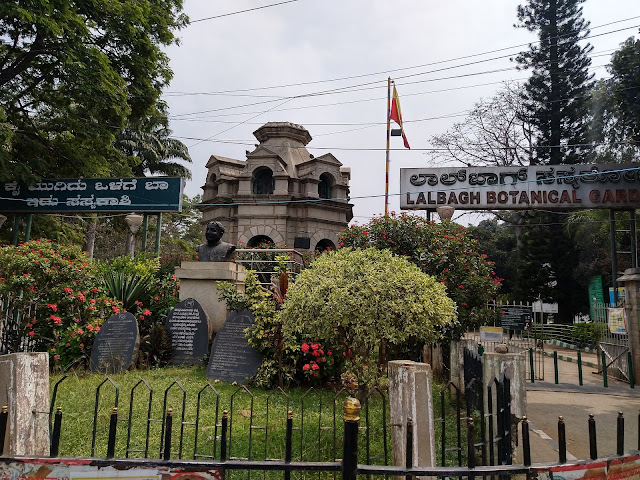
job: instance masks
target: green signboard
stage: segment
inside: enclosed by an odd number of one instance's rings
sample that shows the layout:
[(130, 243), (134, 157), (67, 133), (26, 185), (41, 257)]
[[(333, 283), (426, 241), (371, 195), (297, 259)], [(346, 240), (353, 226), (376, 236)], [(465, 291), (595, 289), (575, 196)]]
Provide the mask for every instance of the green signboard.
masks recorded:
[(32, 214), (66, 212), (133, 212), (144, 213), (179, 212), (182, 208), (183, 179), (179, 177), (140, 177), (136, 178), (64, 179), (42, 179), (40, 182), (28, 185), (17, 181), (0, 183), (0, 213), (28, 213)]
[(605, 303), (602, 285), (602, 276), (595, 276), (590, 279), (588, 287), (589, 299), (590, 313), (590, 317), (592, 321), (596, 322), (596, 310), (595, 312), (596, 305), (603, 307)]

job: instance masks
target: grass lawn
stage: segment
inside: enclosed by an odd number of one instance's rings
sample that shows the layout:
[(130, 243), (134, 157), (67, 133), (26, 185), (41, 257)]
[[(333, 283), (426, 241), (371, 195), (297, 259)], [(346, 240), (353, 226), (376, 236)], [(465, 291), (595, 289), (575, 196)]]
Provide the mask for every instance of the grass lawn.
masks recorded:
[[(108, 377), (80, 371), (72, 373), (58, 384), (54, 408), (61, 407), (63, 415), (59, 456), (106, 457), (110, 416), (115, 405), (119, 408), (115, 458), (161, 458), (163, 414), (168, 408), (173, 410), (171, 458), (198, 459), (219, 459), (222, 411), (229, 411), (229, 440), (227, 451), (229, 457), (259, 460), (284, 458), (286, 419), (288, 409), (293, 412), (293, 432), (292, 453), (294, 461), (331, 461), (342, 457), (343, 418), (342, 403), (348, 395), (344, 390), (297, 388), (267, 390), (220, 383), (210, 383), (203, 368), (166, 367), (159, 369), (128, 372)], [(362, 408), (360, 426), (359, 463), (392, 464), (388, 401), (381, 392), (374, 392)], [(455, 421), (457, 413), (447, 400), (447, 446), (455, 446), (457, 439)], [(440, 386), (434, 385), (435, 417), (440, 415)], [(457, 452), (451, 451), (446, 455), (448, 465), (457, 464)], [(61, 379), (63, 375), (51, 375), (51, 391)], [(436, 444), (440, 442), (441, 423), (436, 421)]]

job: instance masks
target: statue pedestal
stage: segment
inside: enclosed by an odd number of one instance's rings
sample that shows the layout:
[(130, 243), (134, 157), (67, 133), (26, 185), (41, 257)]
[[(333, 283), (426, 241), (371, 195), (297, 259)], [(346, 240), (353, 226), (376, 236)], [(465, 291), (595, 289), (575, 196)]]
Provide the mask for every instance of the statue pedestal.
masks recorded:
[(226, 320), (228, 314), (226, 303), (219, 298), (219, 292), (216, 285), (216, 281), (226, 281), (235, 284), (239, 292), (244, 292), (245, 269), (239, 264), (231, 262), (182, 262), (181, 266), (175, 270), (175, 275), (180, 281), (180, 293), (179, 298), (181, 302), (188, 298), (193, 298), (198, 301), (208, 316), (209, 330), (209, 337), (220, 329)]

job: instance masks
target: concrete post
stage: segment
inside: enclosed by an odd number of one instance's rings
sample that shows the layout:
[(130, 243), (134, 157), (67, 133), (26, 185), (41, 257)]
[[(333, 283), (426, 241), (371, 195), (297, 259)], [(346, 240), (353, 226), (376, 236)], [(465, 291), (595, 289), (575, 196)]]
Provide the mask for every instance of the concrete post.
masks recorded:
[[(488, 386), (492, 386), (493, 409), (496, 410), (496, 392), (495, 386), (491, 383), (492, 377), (499, 378), (502, 373), (510, 378), (510, 389), (512, 424), (511, 434), (512, 442), (512, 450), (514, 454), (518, 451), (515, 447), (517, 443), (518, 425), (521, 419), (526, 416), (527, 412), (526, 383), (526, 353), (502, 353), (489, 353), (485, 352), (483, 356), (483, 386), (484, 390), (483, 395), (485, 413), (485, 418), (490, 419), (487, 415), (492, 412), (488, 412)], [(495, 418), (493, 420), (493, 431), (497, 433), (497, 422)], [(489, 430), (488, 422), (484, 431), (488, 434)]]
[(390, 417), (392, 428), (392, 438), (393, 464), (397, 466), (406, 466), (406, 449), (407, 421), (410, 417), (413, 422), (413, 466), (429, 467), (435, 465), (436, 461), (431, 369), (428, 364), (415, 362), (407, 360), (397, 360), (388, 363), (390, 410)]
[(465, 392), (464, 369), (464, 352), (465, 348), (474, 351), (475, 341), (467, 339), (463, 339), (458, 341), (452, 341), (450, 348), (450, 380), (459, 390), (462, 396)]
[(37, 353), (17, 353), (0, 356), (0, 405), (8, 405), (8, 421), (3, 454), (5, 456), (49, 456), (49, 373), (48, 354), (43, 352)]
[(626, 326), (629, 337), (629, 348), (633, 364), (634, 375), (634, 379), (636, 386), (640, 381), (640, 310), (639, 306), (640, 302), (640, 268), (626, 269), (623, 276), (618, 278), (618, 282), (624, 284), (625, 288), (625, 312)]

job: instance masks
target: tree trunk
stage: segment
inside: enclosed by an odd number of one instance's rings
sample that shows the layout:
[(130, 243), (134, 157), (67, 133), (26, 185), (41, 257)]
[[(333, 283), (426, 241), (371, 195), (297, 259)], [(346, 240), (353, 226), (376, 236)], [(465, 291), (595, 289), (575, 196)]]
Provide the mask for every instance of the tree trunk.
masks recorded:
[(88, 223), (87, 228), (85, 233), (86, 241), (84, 249), (90, 259), (93, 259), (97, 228), (97, 215), (91, 213)]

